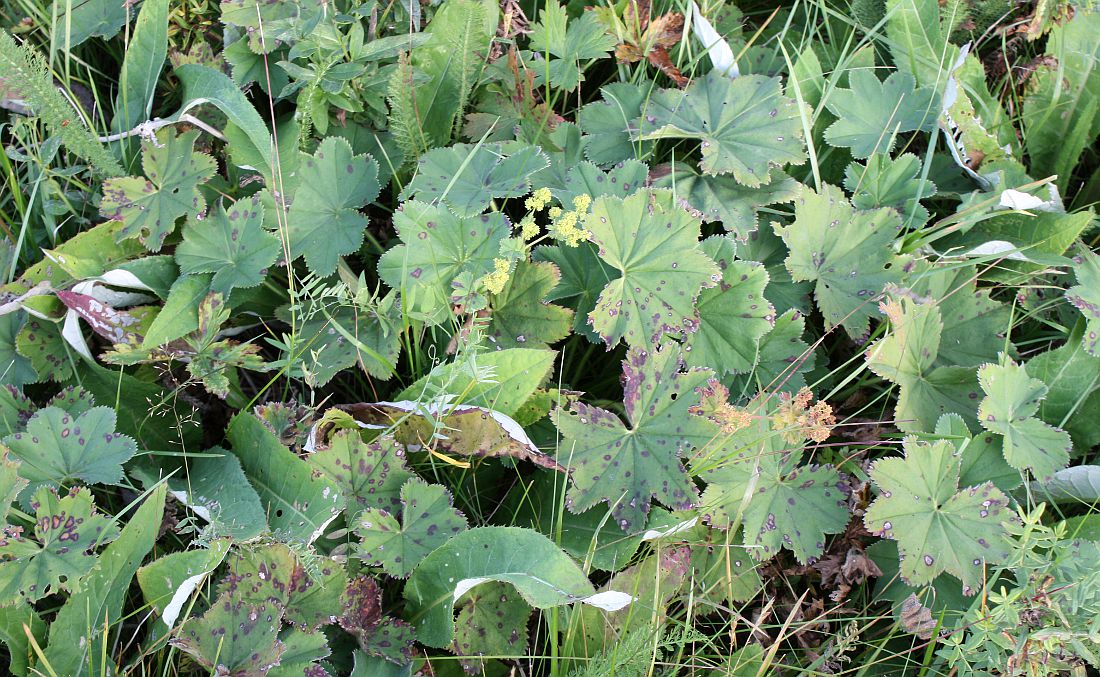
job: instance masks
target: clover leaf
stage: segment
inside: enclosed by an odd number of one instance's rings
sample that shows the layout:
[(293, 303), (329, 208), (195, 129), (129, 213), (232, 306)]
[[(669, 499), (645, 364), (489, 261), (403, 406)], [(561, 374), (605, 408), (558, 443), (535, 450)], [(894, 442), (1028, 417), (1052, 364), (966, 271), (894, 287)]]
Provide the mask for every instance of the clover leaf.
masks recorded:
[(402, 197), (411, 197), (426, 202), (442, 201), (461, 217), (471, 217), (482, 213), (496, 198), (517, 198), (530, 192), (530, 176), (549, 167), (549, 159), (535, 146), (522, 146), (517, 149), (506, 151), (503, 144), (456, 144), (446, 148), (433, 149), (418, 160), (416, 175), (402, 193)]
[(142, 165), (145, 177), (125, 177), (108, 179), (104, 182), (100, 212), (105, 217), (123, 223), (117, 234), (118, 240), (138, 238), (147, 249), (155, 252), (160, 250), (166, 237), (174, 230), (177, 219), (185, 215), (196, 216), (204, 210), (206, 202), (198, 187), (215, 175), (216, 163), (210, 156), (194, 151), (194, 145), (199, 133), (196, 129), (175, 136), (169, 127), (158, 131), (155, 139), (142, 141)]
[(111, 518), (97, 513), (89, 489), (80, 488), (62, 497), (48, 487), (41, 487), (35, 492), (31, 505), (36, 517), (33, 536), (23, 534), (21, 528), (5, 527), (0, 538), (0, 607), (21, 599), (33, 602), (62, 590), (73, 590), (82, 576), (91, 570), (96, 563), (94, 548), (117, 537), (118, 529), (113, 526)]
[(839, 119), (825, 131), (825, 139), (834, 146), (850, 148), (855, 158), (866, 158), (875, 153), (890, 153), (897, 134), (919, 130), (928, 131), (935, 129), (940, 109), (934, 90), (927, 88), (917, 88), (913, 75), (896, 71), (880, 82), (872, 69), (849, 70), (848, 77), (850, 89), (837, 89), (826, 100), (826, 108)]
[(227, 208), (217, 207), (202, 220), (190, 220), (183, 230), (183, 242), (176, 248), (175, 257), (182, 274), (214, 273), (210, 286), (211, 291), (226, 294), (233, 288), (257, 286), (263, 281), (268, 267), (275, 263), (281, 253), (280, 240), (262, 228), (264, 208), (257, 197), (236, 202)]
[(356, 209), (373, 201), (379, 194), (378, 165), (369, 155), (355, 155), (348, 141), (341, 137), (331, 136), (323, 140), (313, 155), (302, 154), (296, 178), (297, 187), (286, 220), (292, 259), (303, 255), (309, 269), (321, 277), (335, 272), (339, 257), (355, 252), (362, 243), (368, 219)]
[(467, 529), (467, 522), (462, 513), (453, 508), (453, 500), (448, 489), (441, 485), (430, 484), (418, 479), (411, 479), (402, 486), (401, 493), (402, 510), (400, 524), (388, 511), (369, 507), (361, 513), (355, 528), (360, 540), (357, 553), (368, 564), (380, 564), (386, 573), (401, 578), (408, 576), (424, 557), (458, 533)]
[(714, 286), (719, 278), (718, 266), (699, 249), (700, 223), (675, 203), (671, 192), (646, 189), (623, 200), (607, 196), (597, 199), (584, 223), (599, 251), (600, 258), (619, 271), (620, 276), (605, 287), (589, 316), (591, 325), (610, 348), (624, 338), (630, 346), (653, 346), (665, 333), (690, 333), (696, 326), (694, 302), (703, 286)]
[(721, 269), (722, 278), (717, 287), (705, 289), (700, 293), (697, 304), (698, 328), (685, 339), (685, 360), (689, 367), (713, 366), (720, 377), (728, 373), (749, 371), (756, 362), (758, 342), (770, 329), (774, 320), (774, 308), (762, 295), (768, 280), (767, 272), (760, 263), (734, 260), (735, 244), (729, 237), (715, 236), (703, 241), (701, 248)]
[(978, 420), (986, 430), (1003, 436), (1003, 453), (1009, 464), (1020, 471), (1029, 470), (1040, 480), (1046, 480), (1068, 464), (1071, 441), (1068, 433), (1044, 422), (1035, 416), (1048, 391), (1045, 382), (1029, 376), (1024, 365), (1017, 364), (1002, 355), (1001, 363), (984, 365), (978, 371), (979, 383), (986, 396), (978, 407)]
[(707, 174), (732, 174), (738, 182), (750, 187), (759, 187), (770, 180), (772, 169), (788, 164), (802, 164), (807, 158), (803, 142), (803, 127), (799, 108), (795, 101), (783, 96), (780, 78), (752, 74), (729, 80), (716, 69), (692, 82), (687, 89), (660, 90), (654, 93), (641, 118), (639, 139), (700, 139), (702, 148), (701, 170)]
[(615, 48), (617, 40), (608, 34), (594, 12), (587, 11), (575, 19), (569, 19), (565, 8), (555, 0), (543, 3), (538, 22), (531, 27), (530, 46), (533, 51), (547, 53), (555, 58), (548, 60), (547, 67), (550, 85), (568, 92), (577, 88), (582, 80), (580, 61), (601, 58)]
[(2, 441), (21, 462), (20, 474), (34, 486), (41, 485), (57, 486), (79, 480), (89, 484), (99, 483), (113, 485), (119, 484), (123, 478), (122, 465), (138, 451), (133, 439), (115, 432), (116, 412), (110, 407), (94, 407), (76, 416), (58, 407), (51, 406), (39, 410), (28, 421), (25, 432), (15, 433)]
[(1087, 352), (1100, 358), (1100, 255), (1084, 248), (1079, 254), (1080, 258), (1074, 269), (1078, 285), (1069, 289), (1066, 294), (1066, 299), (1081, 312), (1087, 322), (1083, 341)]
[(924, 442), (910, 436), (902, 445), (906, 456), (881, 459), (872, 464), (870, 476), (881, 492), (868, 508), (864, 518), (865, 527), (877, 536), (896, 540), (901, 554), (901, 575), (910, 586), (926, 585), (944, 571), (962, 580), (964, 593), (973, 594), (985, 580), (985, 566), (1005, 562), (1010, 554), (1003, 522), (1012, 518), (1007, 497), (989, 482), (959, 490), (961, 456), (950, 441)]
[(802, 564), (823, 553), (826, 534), (842, 532), (849, 520), (846, 486), (837, 470), (829, 465), (798, 465), (803, 454), (801, 444), (792, 445), (789, 437), (794, 431), (773, 430), (771, 416), (776, 397), (760, 397), (745, 410), (752, 416), (749, 425), (727, 437), (719, 448), (696, 462), (708, 484), (702, 496), (702, 509), (715, 527), (726, 528), (734, 524), (739, 516), (743, 522), (744, 544), (756, 560), (768, 560), (786, 546)]
[(696, 390), (711, 379), (712, 371), (697, 368), (684, 370), (679, 348), (672, 343), (651, 350), (630, 349), (623, 364), (624, 403), (627, 425), (611, 411), (582, 403), (575, 404), (569, 411), (555, 410), (551, 415), (563, 439), (559, 447), (558, 460), (570, 468), (574, 484), (567, 496), (567, 506), (575, 513), (583, 512), (600, 502), (610, 503), (615, 522), (626, 532), (643, 526), (653, 498), (674, 509), (685, 510), (695, 506), (697, 491), (679, 459), (686, 453), (709, 442), (717, 433), (717, 427), (704, 417), (691, 414), (689, 410), (700, 401)]
[(893, 258), (891, 246), (901, 227), (901, 220), (896, 211), (884, 208), (873, 211), (854, 210), (839, 188), (825, 184), (821, 194), (806, 186), (795, 201), (795, 221), (786, 227), (774, 223), (775, 232), (782, 237), (790, 252), (784, 263), (795, 281), (816, 281), (815, 298), (828, 326), (841, 325), (853, 339), (865, 336), (869, 329), (868, 322), (874, 311), (872, 301), (898, 274), (889, 267)]

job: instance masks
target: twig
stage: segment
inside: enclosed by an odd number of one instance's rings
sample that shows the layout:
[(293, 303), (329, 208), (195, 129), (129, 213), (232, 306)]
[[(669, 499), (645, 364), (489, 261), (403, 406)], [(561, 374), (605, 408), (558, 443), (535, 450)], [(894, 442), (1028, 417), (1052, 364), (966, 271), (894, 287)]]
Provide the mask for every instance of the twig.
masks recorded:
[(155, 142), (155, 135), (156, 131), (166, 126), (182, 122), (188, 123), (223, 141), (226, 140), (222, 133), (192, 115), (184, 113), (174, 120), (157, 118), (141, 123), (129, 131), (118, 133), (98, 138), (101, 143), (109, 143), (134, 136), (138, 136)]

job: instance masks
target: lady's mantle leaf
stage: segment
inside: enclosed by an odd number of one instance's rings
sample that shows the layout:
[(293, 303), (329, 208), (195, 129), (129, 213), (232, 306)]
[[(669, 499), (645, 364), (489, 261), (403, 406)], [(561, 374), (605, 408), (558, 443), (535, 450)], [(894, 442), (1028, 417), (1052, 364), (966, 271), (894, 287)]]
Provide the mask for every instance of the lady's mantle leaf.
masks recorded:
[(825, 534), (842, 532), (849, 520), (846, 490), (840, 474), (830, 465), (798, 465), (802, 455), (802, 444), (792, 445), (786, 436), (795, 432), (773, 430), (768, 407), (777, 397), (757, 398), (749, 426), (731, 435), (722, 447), (707, 458), (718, 466), (702, 473), (708, 484), (701, 501), (713, 525), (724, 528), (742, 517), (745, 547), (759, 561), (768, 560), (786, 546), (801, 563), (820, 555), (824, 549)]
[(838, 119), (825, 132), (825, 139), (834, 146), (851, 148), (854, 158), (866, 158), (875, 153), (890, 153), (897, 134), (919, 130), (928, 131), (935, 129), (940, 109), (935, 92), (928, 88), (916, 88), (913, 76), (907, 73), (895, 72), (881, 83), (872, 70), (859, 69), (848, 72), (850, 89), (838, 89), (826, 101), (826, 106)]
[(400, 506), (399, 494), (403, 485), (413, 476), (406, 465), (404, 448), (388, 435), (381, 436), (368, 443), (363, 441), (357, 430), (343, 430), (334, 432), (327, 446), (307, 456), (307, 460), (315, 469), (313, 474), (325, 476), (333, 482), (346, 497), (349, 522), (355, 521), (362, 510), (369, 508), (396, 511)]
[(528, 639), (527, 625), (531, 614), (531, 608), (519, 594), (503, 583), (492, 582), (475, 587), (460, 601), (455, 627), (455, 640), (452, 650), (458, 656), (465, 670), (470, 674), (477, 674), (484, 669), (485, 659), (472, 658), (476, 656), (512, 656), (521, 655), (526, 651)]
[(263, 281), (267, 268), (275, 262), (282, 251), (277, 237), (262, 228), (263, 206), (256, 196), (236, 202), (227, 209), (216, 208), (202, 220), (190, 220), (183, 232), (183, 241), (176, 249), (175, 256), (182, 274), (199, 273), (214, 273), (210, 288), (215, 292), (226, 294), (233, 288), (256, 286)]
[(859, 209), (868, 210), (880, 207), (891, 207), (899, 212), (907, 227), (923, 225), (929, 218), (929, 210), (920, 204), (920, 200), (935, 195), (937, 191), (935, 184), (921, 176), (921, 161), (914, 155), (906, 153), (895, 159), (886, 154), (875, 153), (863, 164), (852, 162), (845, 170), (844, 186), (852, 195), (852, 204)]
[(881, 492), (868, 508), (864, 520), (867, 529), (878, 536), (897, 540), (901, 558), (901, 575), (908, 584), (916, 586), (927, 584), (944, 571), (962, 580), (964, 593), (973, 594), (982, 584), (986, 565), (992, 565), (1007, 561), (1009, 550), (1002, 521), (1012, 518), (1007, 497), (990, 483), (959, 490), (960, 456), (950, 441), (921, 442), (911, 437), (904, 441), (905, 458), (883, 458), (873, 464), (870, 475)]
[(557, 0), (553, 0), (543, 4), (538, 23), (533, 26), (530, 34), (532, 51), (545, 53), (556, 58), (546, 60), (550, 84), (565, 91), (571, 91), (577, 88), (583, 79), (578, 61), (601, 58), (616, 47), (616, 39), (607, 33), (594, 12), (586, 11), (578, 18), (569, 20), (566, 10)]
[(19, 527), (5, 527), (0, 534), (0, 605), (12, 604), (21, 597), (31, 603), (63, 589), (73, 590), (78, 580), (96, 564), (94, 549), (97, 544), (107, 543), (117, 537), (118, 531), (109, 517), (97, 514), (90, 491), (83, 487), (61, 498), (49, 487), (42, 487), (35, 494), (32, 504), (36, 517), (33, 537), (25, 537)]
[(639, 139), (681, 138), (698, 139), (702, 142), (702, 160), (699, 167), (707, 174), (731, 173), (738, 182), (751, 187), (757, 187), (769, 181), (771, 169), (788, 164), (802, 164), (807, 158), (804, 148), (802, 123), (796, 102), (783, 96), (780, 78), (752, 74), (730, 80), (715, 70), (696, 80), (685, 90), (673, 89), (656, 91), (642, 114)]
[(382, 590), (374, 579), (368, 576), (356, 576), (348, 585), (341, 598), (343, 612), (338, 621), (341, 627), (356, 638), (361, 649), (370, 655), (379, 657), (398, 665), (408, 665), (412, 657), (416, 638), (412, 627), (403, 621), (382, 614)]
[(795, 202), (795, 221), (786, 227), (773, 224), (776, 233), (782, 237), (791, 252), (784, 263), (795, 281), (816, 281), (815, 297), (828, 326), (840, 325), (854, 338), (864, 337), (868, 331), (868, 321), (874, 312), (872, 301), (896, 275), (890, 268), (892, 253), (891, 246), (901, 227), (901, 219), (895, 210), (884, 208), (873, 211), (854, 210), (839, 188), (826, 185), (820, 194), (805, 186)]
[(1100, 357), (1100, 255), (1084, 249), (1080, 254), (1080, 261), (1075, 268), (1078, 285), (1069, 289), (1066, 295), (1067, 300), (1081, 311), (1087, 322), (1084, 339), (1085, 350), (1092, 355)]
[(634, 348), (630, 350), (624, 363), (624, 402), (629, 428), (613, 412), (579, 403), (570, 411), (557, 410), (551, 415), (563, 437), (558, 458), (571, 469), (574, 485), (567, 496), (567, 504), (573, 512), (581, 512), (604, 500), (612, 505), (614, 519), (624, 531), (642, 528), (653, 497), (672, 508), (683, 511), (694, 506), (698, 494), (680, 460), (681, 453), (708, 443), (717, 433), (717, 427), (705, 418), (688, 412), (700, 400), (696, 390), (707, 382), (713, 372), (701, 369), (681, 371), (680, 349), (671, 344), (649, 352)]
[(386, 510), (368, 508), (361, 513), (355, 530), (361, 538), (357, 553), (367, 563), (380, 564), (388, 574), (401, 578), (408, 576), (424, 557), (454, 536), (467, 529), (467, 522), (462, 513), (453, 508), (453, 500), (446, 487), (412, 479), (401, 488), (402, 515), (401, 524)]
[(748, 187), (740, 184), (732, 176), (700, 174), (682, 163), (676, 163), (667, 176), (661, 177), (654, 182), (654, 186), (672, 189), (690, 208), (699, 212), (703, 222), (719, 221), (725, 230), (744, 242), (758, 227), (757, 208), (767, 205), (792, 202), (798, 194), (799, 183), (779, 170), (773, 170), (767, 184), (757, 187)]
[(281, 611), (275, 603), (251, 603), (226, 591), (218, 598), (204, 616), (188, 620), (183, 627), (179, 637), (169, 643), (189, 654), (201, 665), (217, 674), (232, 675), (262, 675), (279, 663), (285, 647), (276, 637), (281, 624)]
[(939, 306), (931, 303), (918, 303), (907, 297), (889, 299), (879, 306), (890, 320), (891, 333), (870, 346), (866, 354), (868, 367), (879, 376), (898, 385), (900, 389), (894, 419), (899, 428), (906, 431), (930, 431), (943, 414), (956, 413), (973, 423), (974, 403), (979, 395), (974, 369), (950, 366), (934, 366), (937, 362), (943, 329)]
[(174, 230), (176, 220), (185, 214), (198, 215), (205, 207), (205, 201), (198, 187), (214, 175), (216, 164), (211, 157), (194, 151), (194, 144), (200, 132), (194, 130), (175, 136), (170, 128), (163, 128), (157, 135), (156, 140), (145, 140), (142, 144), (142, 165), (146, 177), (126, 177), (109, 179), (103, 183), (103, 198), (100, 209), (102, 216), (123, 223), (118, 233), (118, 239), (138, 238), (151, 251), (160, 251), (166, 236)]
[(697, 307), (699, 326), (695, 333), (687, 335), (684, 361), (691, 367), (716, 367), (717, 375), (749, 371), (756, 362), (758, 341), (773, 326), (775, 309), (762, 295), (769, 278), (765, 269), (760, 263), (734, 260), (735, 245), (729, 237), (715, 236), (702, 242), (702, 250), (717, 263), (722, 272), (722, 280), (717, 287), (703, 290), (699, 296)]
[(675, 203), (672, 192), (660, 190), (642, 190), (623, 200), (612, 197), (598, 198), (583, 224), (599, 248), (599, 256), (622, 275), (604, 287), (594, 310), (589, 314), (591, 325), (611, 348), (624, 338), (631, 347), (653, 348), (664, 333), (690, 333), (696, 326), (695, 300), (703, 286), (712, 286), (721, 278), (717, 266), (699, 248), (700, 223)]
[(568, 336), (573, 323), (573, 311), (544, 301), (561, 279), (561, 273), (554, 264), (546, 262), (520, 262), (512, 274), (504, 290), (499, 294), (495, 295), (491, 303), (491, 320), (488, 331), (498, 348), (529, 347), (543, 347)]
[(3, 440), (14, 456), (21, 460), (20, 475), (29, 481), (32, 486), (43, 485), (55, 486), (77, 480), (90, 484), (118, 484), (123, 477), (122, 465), (136, 453), (137, 447), (133, 439), (115, 432), (116, 412), (108, 407), (94, 407), (76, 417), (57, 407), (50, 406), (38, 411), (28, 422), (26, 431), (9, 436)]
[(498, 212), (469, 218), (459, 218), (444, 206), (408, 201), (394, 214), (393, 224), (403, 244), (390, 249), (379, 259), (378, 274), (386, 284), (402, 293), (402, 302), (406, 311), (425, 315), (434, 325), (449, 318), (452, 283), (460, 273), (468, 273), (476, 279), (493, 270), (493, 260), (499, 253), (501, 241), (510, 235), (508, 219)]
[(356, 209), (374, 200), (380, 191), (377, 163), (368, 155), (354, 155), (350, 144), (343, 138), (331, 136), (322, 141), (313, 156), (303, 154), (300, 160), (294, 199), (287, 216), (287, 225), (292, 259), (303, 255), (310, 270), (321, 277), (336, 271), (338, 257), (357, 251), (362, 242), (368, 219)]
[(457, 144), (450, 147), (432, 150), (419, 159), (417, 174), (402, 195), (413, 196), (418, 200), (435, 203), (442, 201), (461, 217), (471, 217), (483, 213), (494, 198), (518, 198), (530, 191), (529, 176), (548, 167), (550, 161), (537, 147), (525, 146), (507, 154), (501, 144)]
[(1035, 416), (1048, 390), (1042, 381), (1029, 377), (1025, 367), (1002, 356), (1001, 364), (986, 364), (978, 370), (979, 383), (986, 395), (978, 409), (978, 421), (989, 431), (1003, 436), (1003, 452), (1008, 463), (1019, 470), (1031, 470), (1039, 480), (1048, 480), (1056, 471), (1068, 465), (1071, 440), (1066, 432), (1044, 422)]

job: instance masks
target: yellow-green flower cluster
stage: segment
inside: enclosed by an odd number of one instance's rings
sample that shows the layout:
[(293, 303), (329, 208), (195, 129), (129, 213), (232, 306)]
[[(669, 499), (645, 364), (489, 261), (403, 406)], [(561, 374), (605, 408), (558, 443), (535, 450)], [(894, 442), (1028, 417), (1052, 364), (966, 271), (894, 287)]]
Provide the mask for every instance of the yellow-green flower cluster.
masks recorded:
[(588, 240), (590, 236), (589, 232), (578, 225), (582, 216), (586, 214), (592, 203), (592, 197), (586, 194), (575, 196), (572, 202), (574, 210), (563, 212), (561, 208), (553, 207), (548, 214), (555, 220), (550, 229), (551, 237), (571, 247), (577, 247), (580, 243)]
[(536, 237), (539, 233), (540, 229), (532, 216), (526, 216), (520, 223), (521, 236), (523, 240), (528, 241)]
[(507, 259), (499, 258), (494, 258), (494, 272), (488, 274), (481, 279), (487, 291), (492, 294), (498, 294), (502, 292), (510, 276), (509, 273), (511, 265)]
[(538, 212), (545, 208), (549, 203), (552, 197), (550, 189), (546, 187), (542, 187), (535, 191), (525, 202), (526, 209), (533, 212)]

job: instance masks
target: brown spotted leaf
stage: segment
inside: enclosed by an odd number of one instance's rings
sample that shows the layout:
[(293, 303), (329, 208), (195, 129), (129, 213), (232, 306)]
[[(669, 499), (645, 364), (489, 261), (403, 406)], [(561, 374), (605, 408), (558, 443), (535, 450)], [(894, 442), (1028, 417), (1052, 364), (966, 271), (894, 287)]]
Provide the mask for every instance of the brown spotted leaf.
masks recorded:
[(77, 581), (92, 568), (96, 561), (94, 547), (117, 538), (118, 532), (108, 516), (97, 514), (90, 491), (82, 488), (61, 498), (49, 487), (42, 487), (35, 493), (32, 504), (36, 518), (34, 534), (24, 534), (22, 528), (9, 526), (0, 531), (0, 607), (21, 600), (33, 602), (61, 590), (72, 590)]
[(370, 654), (400, 665), (406, 664), (411, 660), (415, 638), (415, 633), (412, 627), (401, 621), (382, 614), (382, 592), (376, 581), (368, 576), (358, 576), (350, 582), (342, 598), (343, 613), (339, 619), (340, 627), (355, 637), (361, 649)]
[(458, 601), (458, 611), (455, 623), (455, 640), (452, 650), (460, 657), (460, 661), (467, 673), (482, 674), (485, 661), (478, 656), (522, 656), (526, 653), (528, 641), (527, 626), (532, 610), (512, 586), (498, 582), (488, 582), (474, 588)]
[(275, 603), (252, 603), (226, 592), (222, 594), (202, 617), (189, 619), (184, 625), (178, 638), (171, 640), (171, 644), (189, 654), (201, 665), (211, 670), (213, 674), (235, 677), (261, 677), (279, 663), (285, 647), (276, 637), (281, 624), (281, 609)]
[(362, 440), (357, 430), (340, 430), (332, 434), (327, 447), (318, 450), (306, 458), (316, 474), (323, 475), (333, 482), (347, 499), (348, 521), (354, 522), (363, 509), (372, 508), (396, 512), (400, 509), (400, 489), (413, 475), (407, 467), (404, 448), (389, 435), (383, 435), (368, 443)]

